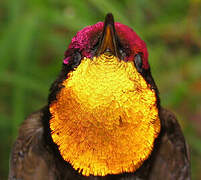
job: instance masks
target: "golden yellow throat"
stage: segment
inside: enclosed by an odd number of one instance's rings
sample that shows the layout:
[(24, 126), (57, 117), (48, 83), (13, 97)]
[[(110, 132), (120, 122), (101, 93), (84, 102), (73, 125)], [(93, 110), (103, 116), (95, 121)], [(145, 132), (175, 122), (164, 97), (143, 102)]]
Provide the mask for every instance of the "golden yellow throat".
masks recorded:
[(103, 176), (109, 174), (118, 174), (124, 172), (133, 172), (142, 165), (142, 164), (149, 156), (153, 148), (154, 139), (158, 136), (160, 129), (160, 122), (158, 112), (156, 105), (156, 99), (155, 92), (149, 88), (146, 82), (136, 69), (133, 62), (128, 62), (120, 61), (115, 57), (104, 54), (92, 59), (84, 58), (76, 70), (69, 73), (67, 78), (63, 83), (64, 87), (57, 95), (57, 100), (50, 105), (50, 111), (52, 115), (50, 122), (51, 135), (54, 142), (58, 145), (60, 153), (65, 161), (69, 162), (73, 167), (84, 175), (96, 175)]

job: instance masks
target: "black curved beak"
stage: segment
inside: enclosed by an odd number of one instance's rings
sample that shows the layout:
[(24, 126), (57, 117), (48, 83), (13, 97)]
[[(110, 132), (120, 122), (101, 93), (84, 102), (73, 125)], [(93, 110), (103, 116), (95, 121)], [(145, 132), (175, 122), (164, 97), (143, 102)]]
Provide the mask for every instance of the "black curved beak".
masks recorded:
[(117, 38), (115, 30), (114, 19), (112, 14), (110, 13), (108, 13), (105, 18), (104, 26), (102, 35), (98, 49), (96, 55), (98, 56), (106, 52), (109, 52), (117, 57), (119, 57), (119, 53), (117, 47)]

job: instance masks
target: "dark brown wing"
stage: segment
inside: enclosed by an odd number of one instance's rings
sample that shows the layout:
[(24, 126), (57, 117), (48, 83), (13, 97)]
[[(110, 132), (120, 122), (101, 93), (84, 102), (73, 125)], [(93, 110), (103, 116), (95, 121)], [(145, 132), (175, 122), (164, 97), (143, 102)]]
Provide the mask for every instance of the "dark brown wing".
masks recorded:
[(55, 179), (54, 176), (50, 170), (50, 168), (48, 165), (48, 161), (51, 161), (51, 156), (45, 148), (45, 146), (43, 143), (43, 134), (44, 130), (43, 129), (42, 122), (43, 110), (38, 111), (32, 114), (25, 120), (21, 126), (19, 131), (19, 135), (13, 147), (11, 156), (10, 165), (9, 180), (17, 179), (22, 180), (30, 180), (28, 179), (34, 180), (38, 180)]
[(162, 123), (162, 131), (160, 144), (158, 149), (154, 152), (153, 157), (154, 162), (153, 163), (151, 171), (149, 177), (150, 180), (187, 180), (191, 179), (190, 176), (190, 161), (188, 147), (185, 141), (183, 134), (174, 114), (169, 111), (165, 109), (161, 109), (161, 113), (160, 116)]

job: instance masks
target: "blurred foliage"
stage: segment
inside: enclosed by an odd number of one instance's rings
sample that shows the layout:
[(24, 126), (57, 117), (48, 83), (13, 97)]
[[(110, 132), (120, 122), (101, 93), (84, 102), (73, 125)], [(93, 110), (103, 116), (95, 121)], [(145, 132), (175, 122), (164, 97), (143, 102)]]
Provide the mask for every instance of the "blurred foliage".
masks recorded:
[(8, 174), (9, 158), (12, 143), (16, 137), (19, 125), (27, 115), (45, 105), (47, 101), (48, 89), (60, 70), (64, 52), (73, 36), (79, 30), (86, 26), (103, 20), (106, 13), (111, 12), (114, 14), (115, 20), (132, 27), (147, 43), (149, 54), (149, 60), (152, 69), (152, 73), (160, 91), (162, 105), (174, 111), (176, 114), (185, 134), (185, 136), (190, 146), (192, 162), (192, 175), (193, 179), (201, 179), (201, 68), (201, 0), (157, 0), (153, 1), (143, 0), (121, 0), (123, 1), (113, 0), (109, 1), (103, 0), (62, 0), (58, 1), (54, 0), (32, 0), (28, 1), (24, 0), (0, 0), (0, 97), (0, 131), (1, 135), (0, 154), (0, 179), (6, 179)]

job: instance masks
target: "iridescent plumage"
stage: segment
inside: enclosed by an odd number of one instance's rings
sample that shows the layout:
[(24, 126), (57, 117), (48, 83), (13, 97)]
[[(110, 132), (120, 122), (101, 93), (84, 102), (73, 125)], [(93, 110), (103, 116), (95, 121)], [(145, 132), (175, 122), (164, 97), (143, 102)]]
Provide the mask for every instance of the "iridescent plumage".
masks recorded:
[(62, 70), (60, 74), (51, 87), (47, 105), (39, 111), (29, 116), (24, 122), (20, 128), (19, 135), (14, 145), (11, 156), (9, 180), (20, 179), (26, 180), (33, 179), (63, 179), (82, 180), (87, 179), (102, 180), (106, 179), (161, 180), (190, 179), (189, 158), (188, 148), (179, 125), (174, 115), (160, 106), (159, 94), (156, 86), (151, 74), (148, 62), (148, 54), (145, 43), (139, 37), (131, 28), (119, 23), (114, 23), (112, 14), (108, 14), (104, 23), (100, 22), (92, 26), (89, 26), (78, 32), (70, 44), (68, 49), (65, 54)]

